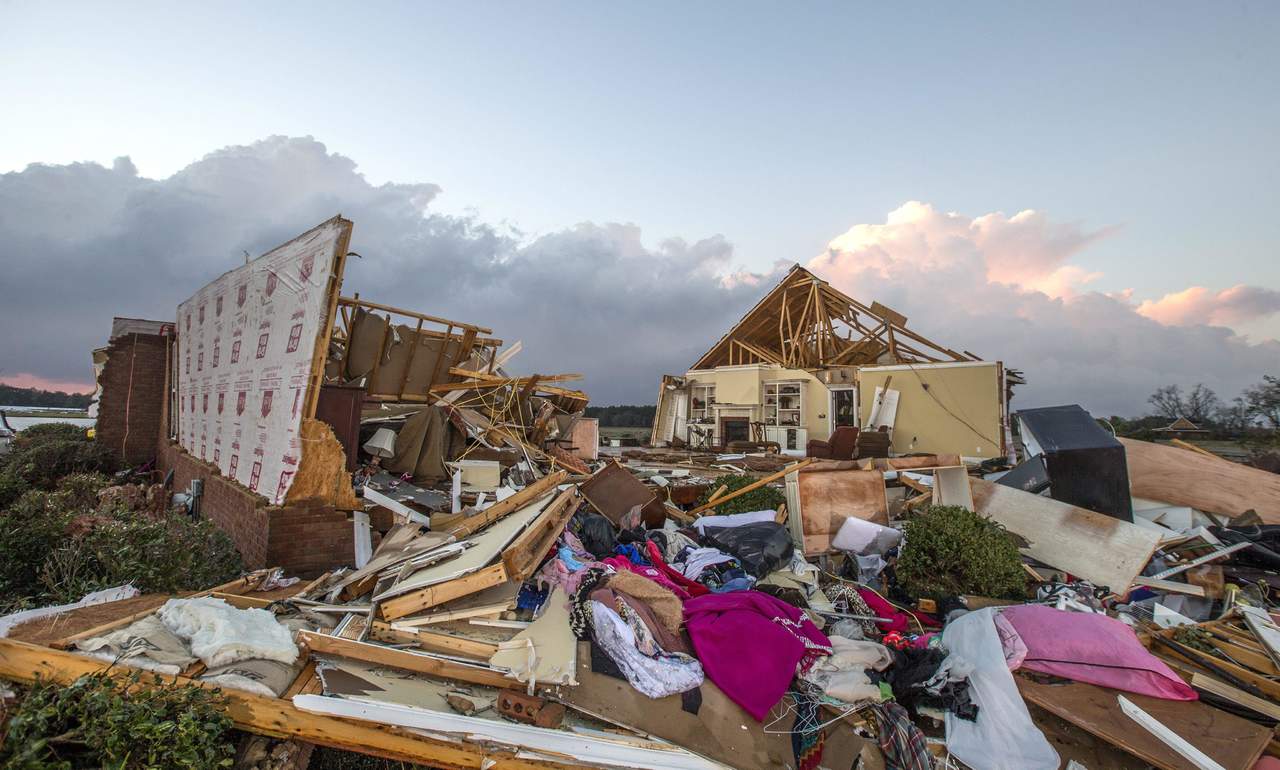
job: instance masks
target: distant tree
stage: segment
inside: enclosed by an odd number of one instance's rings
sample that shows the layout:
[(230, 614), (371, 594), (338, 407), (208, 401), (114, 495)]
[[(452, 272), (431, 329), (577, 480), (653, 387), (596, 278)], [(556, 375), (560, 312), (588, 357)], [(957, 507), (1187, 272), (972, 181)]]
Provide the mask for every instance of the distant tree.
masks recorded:
[(1244, 400), (1252, 417), (1263, 421), (1273, 429), (1280, 430), (1280, 378), (1264, 374), (1263, 382), (1244, 391)]
[(1245, 432), (1254, 421), (1247, 403), (1242, 397), (1236, 397), (1229, 405), (1223, 404), (1216, 411), (1215, 420), (1224, 432), (1231, 435), (1237, 435)]
[(652, 425), (656, 408), (654, 405), (616, 405), (607, 407), (590, 406), (585, 409), (585, 416), (597, 418), (601, 427), (648, 427)]
[(1214, 417), (1223, 404), (1214, 391), (1202, 383), (1198, 383), (1192, 389), (1186, 398), (1184, 404), (1184, 410), (1182, 416), (1202, 427)]
[(1156, 408), (1158, 414), (1173, 420), (1185, 415), (1186, 406), (1181, 389), (1178, 385), (1168, 385), (1157, 389), (1148, 399), (1148, 402)]

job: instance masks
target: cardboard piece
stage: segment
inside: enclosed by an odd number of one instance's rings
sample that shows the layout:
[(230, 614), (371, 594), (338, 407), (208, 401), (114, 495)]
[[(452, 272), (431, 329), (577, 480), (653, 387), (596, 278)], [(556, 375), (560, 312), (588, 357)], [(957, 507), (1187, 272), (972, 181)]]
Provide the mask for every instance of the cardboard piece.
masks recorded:
[(831, 552), (831, 542), (847, 518), (856, 518), (884, 525), (888, 525), (888, 505), (882, 472), (878, 470), (861, 470), (848, 463), (816, 463), (798, 472), (797, 510), (791, 510), (791, 517), (800, 519), (803, 532), (805, 556)]

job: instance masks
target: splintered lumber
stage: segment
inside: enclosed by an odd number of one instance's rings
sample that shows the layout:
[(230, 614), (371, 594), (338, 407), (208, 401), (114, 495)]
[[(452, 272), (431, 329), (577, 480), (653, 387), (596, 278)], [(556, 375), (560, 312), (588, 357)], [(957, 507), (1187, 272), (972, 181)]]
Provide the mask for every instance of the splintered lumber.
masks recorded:
[(466, 518), (451, 530), (450, 534), (460, 540), (494, 522), (540, 498), (560, 484), (568, 477), (566, 471), (557, 471), (535, 481), (506, 499), (499, 501), (477, 514)]
[(1280, 524), (1280, 475), (1236, 463), (1223, 459), (1164, 445), (1130, 439), (1120, 438), (1125, 450), (1131, 489), (1134, 496), (1198, 509), (1209, 513), (1235, 517), (1250, 509), (1254, 509), (1265, 524)]
[[(156, 674), (162, 683), (195, 686), (220, 690), (227, 701), (226, 712), (238, 729), (275, 738), (293, 739), (343, 750), (453, 770), (478, 770), (490, 768), (534, 769), (549, 767), (548, 763), (523, 759), (510, 752), (489, 747), (442, 741), (393, 727), (363, 723), (300, 711), (290, 700), (266, 697), (183, 677)], [(31, 684), (37, 678), (67, 686), (83, 675), (105, 672), (114, 678), (125, 679), (132, 669), (122, 665), (7, 639), (0, 639), (0, 677)], [(154, 676), (148, 675), (144, 681), (150, 684)]]
[(312, 653), (347, 658), (373, 664), (393, 667), (421, 674), (458, 680), (485, 686), (506, 687), (511, 681), (501, 673), (487, 667), (468, 664), (376, 644), (371, 644), (319, 633), (300, 631), (297, 639), (308, 647)]
[(578, 508), (579, 497), (576, 487), (570, 487), (562, 492), (503, 552), (502, 559), (509, 580), (522, 582), (530, 577), (563, 531), (568, 520)]
[(1151, 558), (1160, 540), (1160, 534), (1107, 515), (977, 478), (970, 479), (975, 511), (992, 519), (1029, 543), (1020, 551), (1038, 561), (1119, 593), (1126, 593)]
[(723, 495), (714, 502), (708, 502), (688, 512), (690, 516), (694, 516), (731, 500), (784, 478), (788, 474), (808, 465), (813, 461), (810, 457), (743, 487)]
[(382, 621), (373, 621), (370, 627), (369, 636), (375, 640), (395, 644), (415, 644), (427, 650), (488, 660), (499, 649), (496, 644), (419, 628), (409, 629), (396, 627)]
[[(1200, 770), (1198, 766), (1146, 730), (1139, 730), (1125, 714), (1117, 700), (1118, 691), (1083, 683), (1055, 685), (1040, 684), (1021, 676), (1014, 676), (1015, 681), (1024, 699), (1039, 706), (1072, 724), (1163, 770)], [(1132, 694), (1124, 695), (1156, 720), (1183, 735), (1195, 740), (1198, 749), (1226, 770), (1250, 770), (1270, 742), (1271, 730), (1198, 701), (1174, 701)]]
[(448, 581), (430, 585), (416, 591), (388, 599), (380, 605), (381, 616), (388, 619), (395, 619), (507, 582), (508, 578), (505, 566), (499, 562), (480, 570)]
[(1193, 672), (1189, 683), (1195, 688), (1233, 702), (1274, 720), (1280, 721), (1280, 706), (1264, 699), (1255, 696), (1199, 672)]

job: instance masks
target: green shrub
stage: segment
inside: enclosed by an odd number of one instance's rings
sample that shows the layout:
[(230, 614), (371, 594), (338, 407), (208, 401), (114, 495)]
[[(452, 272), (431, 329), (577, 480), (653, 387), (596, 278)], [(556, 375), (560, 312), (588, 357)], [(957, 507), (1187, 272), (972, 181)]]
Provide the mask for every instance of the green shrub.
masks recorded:
[(225, 713), (226, 700), (220, 691), (188, 685), (165, 684), (160, 677), (134, 672), (122, 682), (102, 674), (83, 675), (67, 687), (38, 681), (24, 697), (10, 719), (0, 749), (0, 765), (15, 770), (76, 770), (83, 768), (149, 769), (230, 767), (235, 752), (231, 739), (232, 720)]
[[(764, 510), (777, 510), (785, 501), (785, 496), (776, 488), (765, 486), (747, 493), (725, 503), (718, 504), (706, 513), (716, 515), (723, 515)], [(699, 505), (706, 503), (712, 493), (722, 485), (727, 487), (725, 495), (756, 482), (759, 478), (743, 474), (732, 474), (719, 477), (699, 500)]]
[(184, 515), (167, 515), (156, 518), (147, 512), (129, 510), (122, 501), (99, 505), (98, 493), (109, 481), (99, 474), (70, 474), (59, 481), (54, 491), (30, 490), (0, 516), (0, 610), (22, 603), (48, 604), (73, 601), (93, 590), (131, 583), (141, 591), (170, 593), (204, 588), (234, 579), (242, 570), (241, 558), (230, 538), (207, 519), (194, 520)]
[(58, 423), (46, 423), (33, 426), (18, 433), (6, 454), (0, 457), (0, 509), (6, 508), (30, 489), (52, 490), (63, 477), (73, 473), (113, 473), (119, 469), (119, 463), (106, 447), (86, 437), (84, 429), (74, 425)]
[(907, 522), (904, 528), (904, 542), (895, 570), (899, 584), (913, 597), (937, 599), (965, 594), (1012, 599), (1024, 598), (1026, 578), (1015, 542), (1000, 525), (970, 510), (957, 506), (933, 506)]

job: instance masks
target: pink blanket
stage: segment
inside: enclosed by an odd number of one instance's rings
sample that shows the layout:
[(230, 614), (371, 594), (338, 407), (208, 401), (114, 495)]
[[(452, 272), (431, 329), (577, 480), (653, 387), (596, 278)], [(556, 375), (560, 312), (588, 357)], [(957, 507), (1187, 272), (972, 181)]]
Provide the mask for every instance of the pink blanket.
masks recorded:
[(785, 694), (798, 670), (806, 670), (818, 656), (831, 654), (830, 641), (798, 608), (754, 589), (719, 594), (708, 594), (687, 601), (684, 606), (685, 624), (696, 653), (707, 676), (757, 721), (761, 721)]
[(1014, 629), (1027, 649), (1021, 668), (1111, 688), (1172, 700), (1196, 700), (1199, 696), (1162, 661), (1151, 654), (1142, 646), (1131, 629), (1121, 621), (1100, 614), (1068, 612), (1041, 605), (1020, 605), (1005, 609), (1002, 614)]

